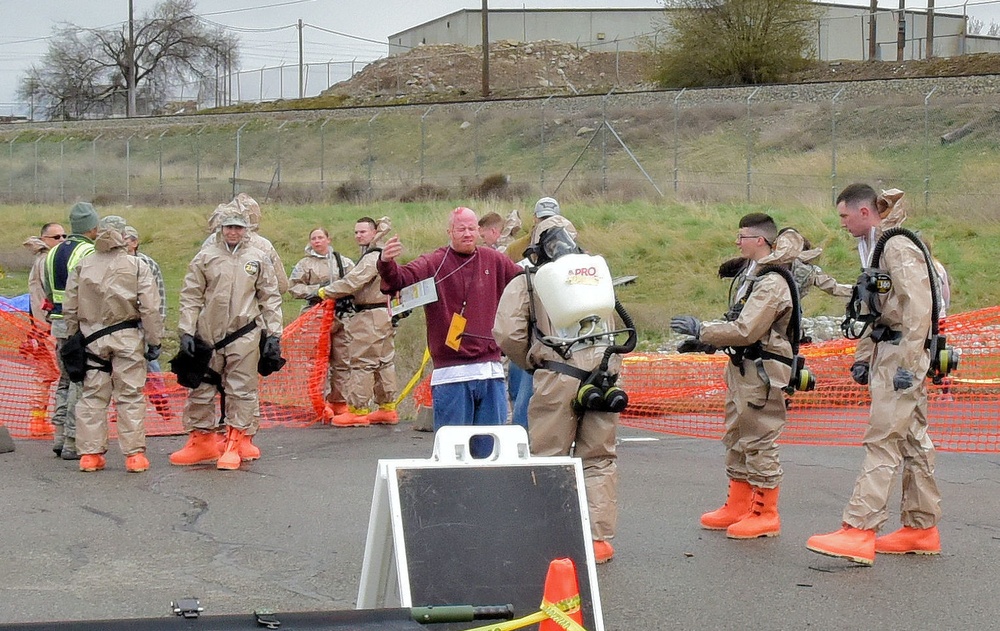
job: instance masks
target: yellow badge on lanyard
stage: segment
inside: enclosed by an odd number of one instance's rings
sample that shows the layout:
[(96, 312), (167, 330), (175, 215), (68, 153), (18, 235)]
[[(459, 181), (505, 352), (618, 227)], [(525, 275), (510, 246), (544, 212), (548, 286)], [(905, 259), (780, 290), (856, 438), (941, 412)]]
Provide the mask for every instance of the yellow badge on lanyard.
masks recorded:
[(456, 351), (460, 350), (461, 339), (467, 323), (467, 319), (459, 313), (454, 313), (446, 336), (445, 345)]

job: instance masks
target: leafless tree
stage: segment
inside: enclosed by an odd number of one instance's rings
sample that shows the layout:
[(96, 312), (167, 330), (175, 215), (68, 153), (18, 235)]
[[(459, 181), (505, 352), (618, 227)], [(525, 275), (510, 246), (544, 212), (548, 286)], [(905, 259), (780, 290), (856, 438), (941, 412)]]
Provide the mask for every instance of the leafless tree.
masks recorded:
[(113, 29), (84, 29), (66, 22), (57, 26), (47, 52), (40, 63), (32, 66), (20, 82), (19, 96), (32, 101), (51, 118), (71, 119), (99, 115), (108, 115), (128, 108), (128, 72), (134, 63), (136, 92), (148, 112), (162, 106), (171, 96), (171, 86), (181, 82), (200, 80), (215, 73), (217, 59), (226, 58), (230, 69), (238, 67), (239, 42), (237, 37), (203, 21), (195, 14), (195, 0), (164, 0), (147, 14), (133, 21), (133, 38), (129, 38), (129, 21)]

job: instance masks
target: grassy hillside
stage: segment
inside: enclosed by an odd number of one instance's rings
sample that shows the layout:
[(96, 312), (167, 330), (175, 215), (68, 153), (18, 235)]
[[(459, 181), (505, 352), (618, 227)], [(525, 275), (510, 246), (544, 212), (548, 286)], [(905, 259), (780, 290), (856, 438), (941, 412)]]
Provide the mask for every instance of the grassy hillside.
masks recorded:
[[(638, 274), (637, 283), (619, 289), (619, 298), (636, 320), (645, 347), (655, 347), (667, 334), (670, 315), (689, 312), (704, 318), (718, 317), (724, 311), (728, 282), (716, 278), (718, 263), (738, 254), (733, 241), (739, 217), (748, 212), (771, 212), (780, 225), (793, 225), (825, 251), (818, 264), (846, 283), (857, 276), (858, 266), (854, 240), (841, 229), (833, 207), (657, 204), (645, 202), (615, 203), (566, 203), (563, 211), (580, 230), (580, 241), (591, 251), (605, 255), (614, 274)], [(493, 210), (506, 214), (513, 205), (502, 203), (470, 204), (464, 201), (413, 204), (265, 206), (261, 232), (275, 243), (288, 271), (302, 255), (310, 229), (323, 225), (330, 230), (336, 249), (350, 256), (356, 252), (352, 230), (357, 217), (389, 215), (406, 248), (405, 259), (446, 243), (445, 216), (457, 204), (469, 204), (481, 214)], [(930, 237), (937, 257), (945, 263), (952, 279), (953, 313), (996, 304), (1000, 269), (989, 263), (1000, 235), (998, 223), (914, 211), (906, 225)], [(157, 260), (163, 269), (168, 290), (168, 328), (173, 331), (177, 318), (177, 298), (186, 266), (204, 238), (209, 207), (144, 208), (107, 206), (98, 208), (101, 214), (121, 214), (141, 232), (142, 250)], [(11, 206), (1, 209), (6, 229), (0, 237), (0, 263), (8, 274), (0, 283), (0, 294), (9, 296), (24, 293), (30, 256), (19, 244), (46, 221), (63, 219), (68, 209), (60, 207)], [(807, 315), (843, 313), (840, 303), (814, 291), (804, 305)], [(417, 317), (405, 321), (400, 337), (423, 337)], [(288, 299), (284, 308), (287, 321), (294, 318), (302, 304)], [(169, 351), (176, 337), (167, 335)]]

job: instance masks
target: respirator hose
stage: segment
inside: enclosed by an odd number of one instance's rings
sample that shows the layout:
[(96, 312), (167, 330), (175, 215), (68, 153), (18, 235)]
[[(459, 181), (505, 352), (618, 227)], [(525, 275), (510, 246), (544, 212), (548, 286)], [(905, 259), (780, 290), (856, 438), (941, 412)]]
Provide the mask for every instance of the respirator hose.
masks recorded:
[(622, 320), (628, 332), (628, 337), (623, 345), (611, 345), (606, 348), (600, 365), (600, 370), (607, 371), (611, 356), (615, 354), (624, 354), (632, 352), (635, 348), (637, 344), (637, 334), (634, 322), (619, 300), (615, 298), (615, 311)]

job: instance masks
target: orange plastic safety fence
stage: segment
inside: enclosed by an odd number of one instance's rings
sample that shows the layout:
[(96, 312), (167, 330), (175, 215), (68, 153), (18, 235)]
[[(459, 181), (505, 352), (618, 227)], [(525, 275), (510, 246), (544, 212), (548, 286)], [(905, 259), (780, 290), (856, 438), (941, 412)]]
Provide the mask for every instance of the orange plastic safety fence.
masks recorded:
[[(51, 438), (53, 433), (51, 421), (59, 372), (56, 360), (54, 339), (42, 330), (42, 326), (23, 313), (0, 311), (0, 423), (16, 438)], [(331, 300), (305, 312), (285, 329), (282, 338), (282, 354), (288, 361), (282, 370), (260, 380), (259, 391), (261, 426), (305, 426), (321, 420), (325, 404), (330, 348), (330, 330), (334, 317), (334, 305)], [(148, 403), (145, 424), (147, 435), (169, 435), (184, 433), (181, 421), (187, 389), (178, 385), (172, 372), (149, 373), (145, 389)], [(116, 435), (114, 405), (109, 410), (110, 432), (113, 439)], [(168, 362), (161, 360), (166, 370)]]
[[(1000, 306), (949, 317), (942, 329), (952, 346), (963, 350), (958, 368), (942, 385), (929, 384), (930, 433), (938, 447), (947, 451), (1000, 452)], [(722, 435), (725, 388), (722, 378), (726, 355), (633, 354), (626, 357), (621, 382), (630, 394), (630, 405), (622, 417), (625, 425), (686, 436), (717, 438)], [(808, 368), (819, 380), (815, 391), (794, 393), (781, 442), (807, 444), (858, 445), (867, 424), (869, 401), (867, 388), (855, 384), (848, 376), (855, 344), (844, 339), (802, 347)], [(51, 417), (58, 374), (53, 341), (26, 315), (16, 312), (0, 312), (0, 422), (17, 438), (51, 438)], [(331, 300), (302, 314), (284, 330), (281, 349), (288, 362), (282, 371), (260, 380), (261, 426), (304, 426), (320, 421), (324, 409), (330, 347), (329, 331), (335, 316)], [(178, 386), (172, 373), (153, 373), (147, 382), (147, 435), (182, 434), (181, 417), (187, 390)], [(417, 404), (432, 405), (428, 378), (413, 391)]]
[[(950, 345), (963, 350), (957, 370), (939, 386), (929, 382), (929, 432), (937, 447), (943, 450), (978, 452), (1000, 452), (1000, 306), (949, 317), (942, 327)], [(725, 389), (723, 370), (728, 359), (722, 352), (714, 355), (694, 354), (639, 354), (626, 357), (622, 380), (630, 398), (629, 406), (623, 415), (623, 423), (629, 426), (694, 437), (719, 438), (723, 432)], [(855, 384), (849, 376), (855, 347), (854, 341), (837, 340), (802, 347), (807, 367), (818, 379), (817, 389), (807, 392), (796, 392), (791, 398), (787, 422), (780, 439), (785, 443), (839, 445), (859, 445), (867, 424), (870, 401), (867, 387)]]

